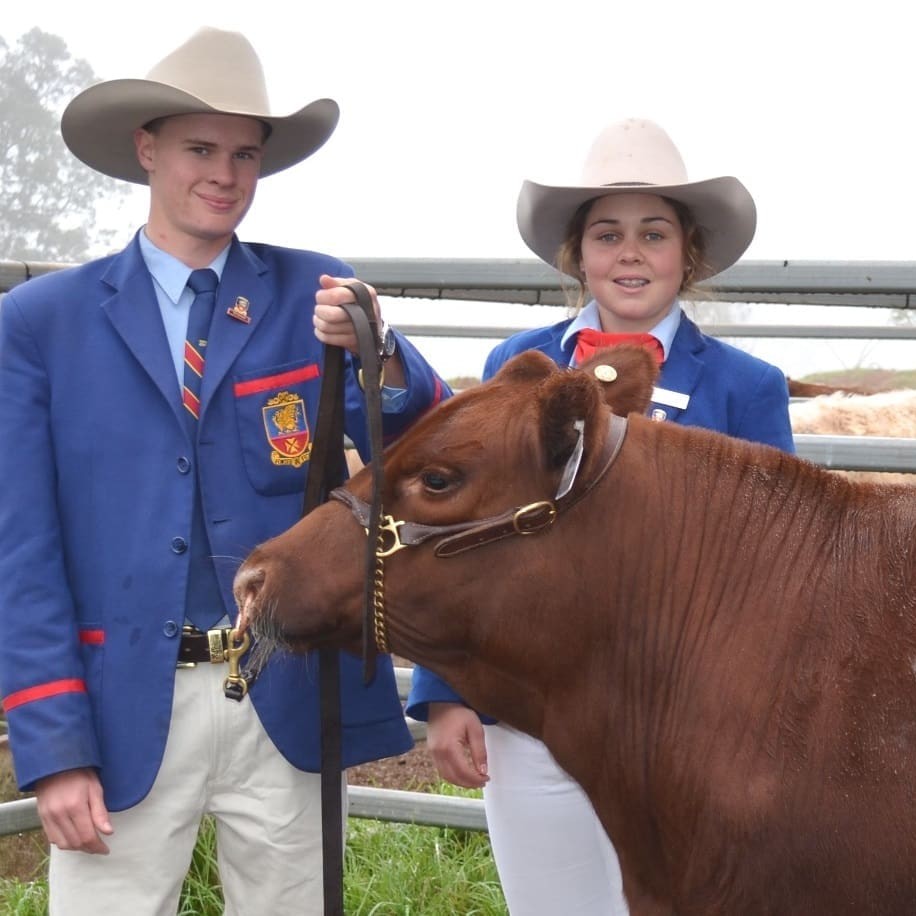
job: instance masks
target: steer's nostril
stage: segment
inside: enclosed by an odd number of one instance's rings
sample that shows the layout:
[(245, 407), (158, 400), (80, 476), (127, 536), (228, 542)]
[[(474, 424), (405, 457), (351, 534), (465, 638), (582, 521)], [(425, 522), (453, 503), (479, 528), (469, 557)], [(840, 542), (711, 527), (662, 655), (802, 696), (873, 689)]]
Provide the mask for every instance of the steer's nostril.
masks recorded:
[(256, 599), (258, 594), (263, 587), (266, 575), (262, 567), (249, 566), (241, 568), (236, 576), (233, 590), (238, 604), (242, 605)]

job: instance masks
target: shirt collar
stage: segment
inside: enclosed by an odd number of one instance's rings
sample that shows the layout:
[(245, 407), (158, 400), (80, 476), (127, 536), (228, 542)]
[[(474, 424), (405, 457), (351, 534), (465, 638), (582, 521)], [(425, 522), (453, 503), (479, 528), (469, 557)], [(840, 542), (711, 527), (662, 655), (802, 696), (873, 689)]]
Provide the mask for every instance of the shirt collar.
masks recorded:
[[(660, 341), (666, 360), (681, 320), (681, 312), (679, 300), (675, 300), (668, 312), (649, 332)], [(566, 344), (579, 330), (586, 328), (601, 331), (601, 326), (599, 308), (595, 300), (591, 300), (576, 316), (565, 331), (561, 340), (561, 346), (565, 348)]]
[[(147, 236), (144, 229), (139, 234), (139, 244), (144, 261), (150, 273), (160, 288), (173, 303), (177, 303), (186, 286), (192, 269), (176, 258), (154, 244)], [(213, 260), (207, 267), (215, 271), (220, 279), (228, 256), (230, 245), (227, 245)]]

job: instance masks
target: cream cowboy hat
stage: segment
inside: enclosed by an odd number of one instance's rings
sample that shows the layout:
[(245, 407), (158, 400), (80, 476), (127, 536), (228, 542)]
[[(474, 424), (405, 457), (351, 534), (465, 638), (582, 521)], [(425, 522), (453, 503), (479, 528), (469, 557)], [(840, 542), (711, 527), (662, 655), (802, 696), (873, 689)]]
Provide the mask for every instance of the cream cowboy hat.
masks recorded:
[(522, 238), (537, 256), (553, 267), (560, 246), (565, 238), (572, 218), (581, 204), (593, 199), (615, 193), (647, 192), (678, 201), (687, 206), (702, 231), (705, 242), (705, 263), (692, 279), (699, 280), (715, 275), (736, 262), (752, 241), (756, 225), (756, 207), (750, 194), (741, 182), (733, 177), (722, 177), (689, 183), (681, 155), (667, 134), (652, 121), (629, 119), (609, 126), (596, 139), (586, 160), (578, 186), (550, 186), (524, 181), (518, 198), (517, 222)]
[(121, 79), (99, 83), (83, 91), (70, 102), (62, 115), (61, 130), (66, 144), (79, 159), (97, 171), (132, 182), (147, 184), (147, 175), (137, 160), (133, 138), (134, 130), (159, 117), (193, 113), (215, 113), (250, 116), (270, 125), (271, 133), (265, 146), (260, 176), (272, 174), (305, 159), (323, 145), (336, 127), (340, 110), (332, 99), (320, 99), (285, 117), (270, 113), (263, 68), (250, 42), (240, 34), (205, 27), (153, 67), (145, 79)]

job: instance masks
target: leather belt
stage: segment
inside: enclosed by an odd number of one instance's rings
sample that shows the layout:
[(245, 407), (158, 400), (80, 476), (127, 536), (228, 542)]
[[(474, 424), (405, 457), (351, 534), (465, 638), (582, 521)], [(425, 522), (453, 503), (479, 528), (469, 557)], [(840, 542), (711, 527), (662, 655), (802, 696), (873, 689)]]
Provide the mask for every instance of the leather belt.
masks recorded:
[(228, 661), (229, 637), (231, 627), (212, 629), (205, 633), (192, 626), (185, 625), (182, 630), (177, 663), (177, 668), (190, 668), (204, 662), (218, 664)]

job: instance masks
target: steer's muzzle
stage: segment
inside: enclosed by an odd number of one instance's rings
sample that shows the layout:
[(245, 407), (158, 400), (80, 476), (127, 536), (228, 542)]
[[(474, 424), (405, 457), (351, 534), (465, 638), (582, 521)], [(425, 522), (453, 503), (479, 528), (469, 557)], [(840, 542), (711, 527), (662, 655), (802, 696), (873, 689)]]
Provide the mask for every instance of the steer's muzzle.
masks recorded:
[(277, 613), (277, 600), (268, 596), (268, 563), (262, 560), (259, 547), (245, 561), (237, 572), (233, 586), (233, 593), (239, 612), (237, 628), (242, 633), (249, 629), (257, 641), (260, 654), (268, 654), (278, 647), (293, 648), (290, 640), (284, 635), (282, 625)]

